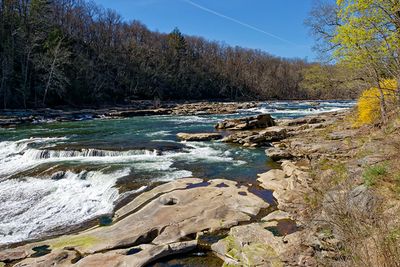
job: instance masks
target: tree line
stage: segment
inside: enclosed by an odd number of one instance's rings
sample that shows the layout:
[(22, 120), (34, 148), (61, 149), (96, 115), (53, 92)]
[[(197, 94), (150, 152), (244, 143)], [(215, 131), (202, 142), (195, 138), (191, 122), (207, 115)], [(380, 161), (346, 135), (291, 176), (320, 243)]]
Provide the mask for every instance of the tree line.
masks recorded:
[(138, 21), (126, 21), (114, 11), (84, 0), (0, 0), (0, 108), (18, 108), (60, 106), (79, 106), (129, 103), (133, 100), (158, 98), (164, 100), (229, 99), (233, 100), (246, 99), (282, 99), (325, 98), (350, 98), (352, 94), (344, 94), (336, 89), (329, 91), (318, 89), (316, 94), (316, 85), (313, 79), (304, 79), (305, 74), (315, 65), (300, 59), (286, 59), (273, 56), (263, 51), (229, 46), (197, 37), (183, 35), (177, 28), (168, 34), (150, 31), (147, 27)]

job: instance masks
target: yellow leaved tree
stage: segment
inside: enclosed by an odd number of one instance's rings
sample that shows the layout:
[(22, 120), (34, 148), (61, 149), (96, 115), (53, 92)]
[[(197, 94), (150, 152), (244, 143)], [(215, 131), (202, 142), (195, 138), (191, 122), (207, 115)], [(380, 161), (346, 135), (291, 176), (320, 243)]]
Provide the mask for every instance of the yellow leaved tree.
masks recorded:
[(377, 87), (373, 87), (364, 91), (358, 100), (357, 107), (357, 118), (354, 124), (355, 127), (359, 127), (363, 125), (369, 124), (373, 124), (381, 120), (382, 117), (381, 94), (383, 92), (386, 103), (393, 103), (396, 101), (396, 97), (397, 81), (392, 79), (388, 79), (381, 82), (379, 86), (380, 86), (381, 90)]

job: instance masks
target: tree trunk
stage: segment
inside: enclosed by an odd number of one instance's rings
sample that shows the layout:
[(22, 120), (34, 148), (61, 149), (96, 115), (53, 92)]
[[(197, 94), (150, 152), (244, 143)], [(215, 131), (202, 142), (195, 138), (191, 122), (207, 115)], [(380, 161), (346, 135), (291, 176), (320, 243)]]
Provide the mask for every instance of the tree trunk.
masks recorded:
[(7, 90), (6, 85), (7, 67), (8, 67), (7, 64), (6, 59), (3, 59), (2, 63), (1, 61), (2, 67), (2, 77), (0, 85), (0, 92), (4, 93), (3, 94), (3, 109), (6, 109), (7, 107)]
[[(44, 107), (45, 105), (46, 97), (50, 86), (53, 73), (53, 68), (54, 64), (52, 64), (52, 65), (49, 76), (48, 81), (47, 81), (44, 93), (43, 99), (42, 103)], [(53, 63), (55, 61), (54, 59)]]
[(4, 83), (5, 85), (5, 77), (3, 76), (1, 81), (0, 88), (0, 92), (3, 92), (3, 109), (6, 109), (6, 91)]
[(400, 108), (400, 77), (398, 77), (397, 80), (397, 89), (396, 93), (397, 99), (397, 106), (399, 106)]
[(30, 49), (26, 57), (25, 66), (22, 66), (24, 80), (23, 83), (23, 102), (25, 110), (27, 108), (26, 101), (26, 94), (28, 87), (27, 89), (28, 80), (29, 66), (31, 51)]
[(54, 71), (56, 67), (56, 65), (58, 58), (59, 51), (62, 40), (62, 38), (58, 43), (55, 49), (54, 56), (54, 58), (50, 67), (50, 71), (49, 76), (47, 81), (43, 98), (43, 107), (45, 104), (46, 98), (48, 91), (50, 87), (53, 76)]
[(380, 98), (379, 96), (380, 101), (381, 119), (383, 123), (386, 123), (387, 119), (387, 108), (386, 104), (385, 97), (384, 93), (380, 85), (378, 85), (378, 91), (379, 89)]

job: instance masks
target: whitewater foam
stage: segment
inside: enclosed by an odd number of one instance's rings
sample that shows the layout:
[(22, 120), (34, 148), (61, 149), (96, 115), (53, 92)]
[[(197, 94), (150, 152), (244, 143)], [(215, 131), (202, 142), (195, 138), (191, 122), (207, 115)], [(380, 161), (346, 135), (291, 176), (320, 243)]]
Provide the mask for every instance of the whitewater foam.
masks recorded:
[[(285, 101), (279, 101), (281, 102), (263, 103), (258, 107), (247, 109), (243, 111), (254, 113), (267, 113), (273, 115), (271, 116), (277, 115), (281, 117), (303, 116), (308, 115), (319, 114), (323, 113), (328, 112), (340, 111), (348, 109), (355, 105), (355, 101), (319, 101), (313, 102), (291, 101), (293, 102)], [(315, 105), (316, 102), (319, 105)]]
[(63, 178), (58, 180), (53, 180), (48, 177), (36, 178), (32, 177), (28, 177), (24, 179), (11, 179), (0, 182), (0, 201), (2, 204), (0, 207), (0, 244), (7, 244), (42, 237), (48, 234), (53, 230), (60, 227), (67, 227), (78, 224), (100, 215), (111, 213), (114, 207), (114, 203), (118, 198), (118, 191), (114, 186), (118, 179), (129, 174), (129, 169), (125, 169), (110, 174), (106, 174), (101, 172), (84, 172), (78, 173), (66, 172)]
[(239, 165), (246, 164), (246, 162), (242, 160), (235, 160), (232, 156), (231, 152), (226, 149), (225, 145), (220, 143), (198, 142), (191, 142), (181, 141), (188, 147), (183, 149), (183, 152), (169, 155), (176, 160), (184, 160), (187, 162), (196, 162), (200, 161), (205, 162), (211, 162), (215, 163), (222, 162), (229, 162), (235, 165)]

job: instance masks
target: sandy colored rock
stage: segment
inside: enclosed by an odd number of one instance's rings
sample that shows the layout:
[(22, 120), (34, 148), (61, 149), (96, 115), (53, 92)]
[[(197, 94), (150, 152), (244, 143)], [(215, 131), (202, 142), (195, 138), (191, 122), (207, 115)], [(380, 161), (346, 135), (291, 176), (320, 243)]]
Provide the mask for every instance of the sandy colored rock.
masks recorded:
[(227, 129), (231, 130), (240, 131), (254, 129), (260, 129), (272, 126), (276, 125), (275, 124), (274, 119), (268, 114), (260, 114), (260, 115), (252, 117), (248, 117), (236, 119), (229, 119), (218, 123), (215, 127), (217, 129)]
[(249, 224), (251, 225), (239, 226), (231, 228), (229, 235), (212, 246), (212, 250), (220, 257), (224, 260), (226, 264), (231, 264), (239, 266), (284, 266), (279, 256), (278, 251), (283, 251), (284, 243), (280, 238), (275, 238), (273, 234), (262, 227), (258, 224)]
[(289, 213), (279, 210), (277, 210), (272, 212), (263, 218), (262, 217), (262, 221), (266, 221), (267, 222), (271, 221), (288, 220), (292, 219)]
[(146, 244), (132, 249), (118, 250), (108, 252), (104, 253), (99, 253), (85, 257), (76, 264), (76, 266), (83, 267), (95, 267), (102, 266), (106, 267), (121, 266), (132, 266), (139, 267), (144, 266), (161, 258), (181, 253), (186, 253), (196, 249), (197, 245), (197, 241), (195, 239), (194, 241), (180, 242), (164, 245), (156, 245)]
[(282, 165), (282, 170), (278, 170), (274, 169), (262, 174), (258, 175), (259, 176), (257, 180), (261, 183), (260, 185), (264, 188), (269, 190), (273, 190), (273, 195), (278, 203), (278, 208), (284, 211), (292, 211), (297, 212), (298, 210), (302, 210), (303, 200), (304, 195), (312, 189), (308, 186), (308, 182), (310, 178), (308, 173), (302, 170), (290, 161), (283, 161), (281, 165)]
[(78, 257), (80, 257), (74, 251), (62, 250), (59, 250), (55, 251), (50, 254), (39, 257), (33, 258), (29, 258), (15, 264), (14, 267), (25, 267), (30, 266), (41, 267), (56, 266), (65, 267), (70, 266), (73, 264), (71, 262)]
[(275, 147), (271, 147), (266, 150), (266, 155), (270, 158), (275, 161), (278, 161), (284, 159), (289, 159), (293, 158), (293, 155), (287, 149), (283, 149)]
[(221, 134), (217, 133), (178, 133), (177, 136), (180, 139), (186, 141), (208, 141), (222, 139), (223, 137)]
[[(121, 260), (119, 248), (134, 248), (141, 245), (150, 243), (155, 246), (147, 255), (168, 255), (168, 251), (173, 252), (179, 249), (179, 245), (175, 244), (184, 238), (189, 238), (205, 230), (213, 232), (222, 229), (227, 229), (241, 222), (249, 221), (254, 216), (258, 214), (260, 210), (270, 206), (260, 198), (251, 193), (246, 186), (240, 186), (233, 181), (218, 179), (205, 182), (200, 179), (184, 179), (174, 181), (145, 193), (115, 213), (114, 224), (104, 227), (97, 227), (87, 230), (75, 235), (68, 235), (11, 249), (0, 251), (0, 260), (20, 259), (27, 257), (26, 261), (32, 261), (31, 257), (34, 252), (32, 248), (45, 245), (49, 246), (51, 253), (46, 256), (46, 263), (52, 264), (56, 262), (57, 255), (70, 251), (75, 251), (85, 257), (78, 261), (79, 265), (86, 261), (101, 262), (112, 262)], [(136, 254), (128, 256), (133, 261), (135, 257), (138, 263), (145, 257), (140, 257)], [(170, 248), (174, 243), (177, 247)]]

